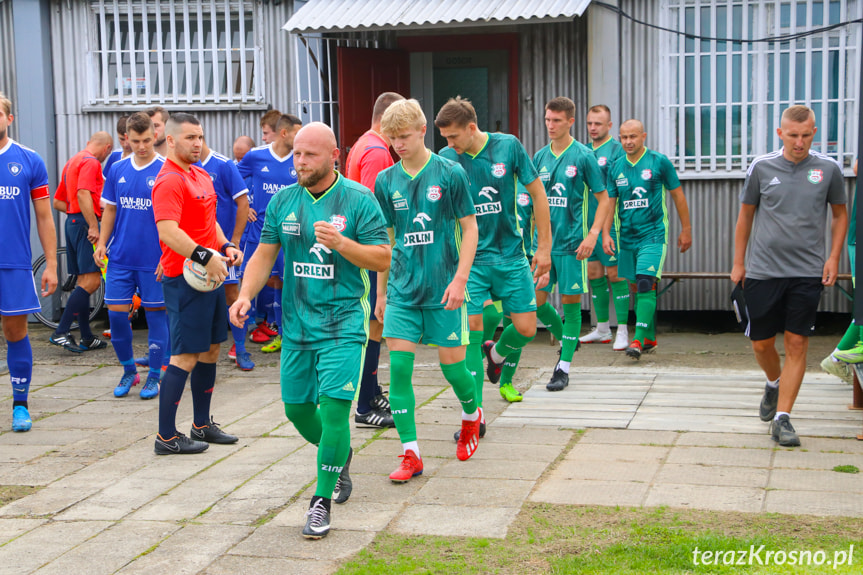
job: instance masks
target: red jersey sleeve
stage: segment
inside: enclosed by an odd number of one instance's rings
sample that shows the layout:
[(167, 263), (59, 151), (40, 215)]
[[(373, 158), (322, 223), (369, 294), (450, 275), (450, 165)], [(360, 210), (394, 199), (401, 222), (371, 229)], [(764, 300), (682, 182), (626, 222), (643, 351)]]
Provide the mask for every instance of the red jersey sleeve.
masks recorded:
[(158, 176), (152, 191), (152, 201), (154, 214), (156, 222), (164, 220), (171, 220), (180, 222), (182, 216), (182, 212), (184, 200), (184, 189), (182, 177), (177, 173), (166, 172)]
[(394, 164), (393, 160), (388, 150), (378, 146), (367, 148), (360, 159), (360, 183), (371, 191), (374, 191), (376, 178), (379, 173)]

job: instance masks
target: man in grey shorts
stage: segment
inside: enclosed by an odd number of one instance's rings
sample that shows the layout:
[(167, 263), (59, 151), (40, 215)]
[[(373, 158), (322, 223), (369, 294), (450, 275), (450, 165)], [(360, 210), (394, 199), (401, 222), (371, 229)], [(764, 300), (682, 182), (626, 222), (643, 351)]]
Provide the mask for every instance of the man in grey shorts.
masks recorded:
[[(781, 150), (756, 158), (750, 166), (740, 197), (741, 205), (735, 231), (734, 263), (730, 279), (736, 284), (743, 282), (749, 324), (746, 331), (751, 340), (756, 359), (768, 379), (760, 406), (760, 416), (763, 421), (771, 421), (770, 434), (782, 446), (800, 446), (800, 441), (790, 421), (789, 416), (803, 379), (809, 335), (814, 331), (816, 313), (823, 287), (834, 285), (837, 276), (839, 260), (848, 224), (842, 171), (837, 163), (825, 155), (809, 150), (816, 132), (814, 111), (805, 106), (795, 105), (785, 110), (777, 133), (784, 145)], [(775, 346), (775, 334), (784, 331), (785, 363), (782, 367)], [(832, 211), (830, 252), (825, 262), (827, 205)]]

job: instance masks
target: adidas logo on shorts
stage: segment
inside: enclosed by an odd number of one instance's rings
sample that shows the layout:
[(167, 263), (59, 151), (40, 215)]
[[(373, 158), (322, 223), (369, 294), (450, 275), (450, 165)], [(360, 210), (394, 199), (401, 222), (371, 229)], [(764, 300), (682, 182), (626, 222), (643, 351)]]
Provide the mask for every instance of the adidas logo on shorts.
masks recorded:
[(451, 341), (457, 341), (460, 339), (456, 333), (454, 332), (450, 334), (447, 339)]
[(347, 383), (342, 389), (345, 391), (349, 391), (350, 392), (355, 391), (355, 388), (352, 382)]

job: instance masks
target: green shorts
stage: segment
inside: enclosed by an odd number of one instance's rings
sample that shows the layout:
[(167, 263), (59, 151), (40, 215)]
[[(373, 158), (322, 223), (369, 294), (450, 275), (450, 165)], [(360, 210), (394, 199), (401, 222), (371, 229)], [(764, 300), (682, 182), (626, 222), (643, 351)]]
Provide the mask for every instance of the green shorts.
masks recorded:
[(552, 253), (551, 262), (550, 279), (548, 285), (540, 290), (551, 293), (553, 287), (557, 284), (557, 292), (562, 295), (580, 295), (588, 292), (587, 264), (587, 260), (578, 260), (576, 254), (557, 255)]
[(618, 276), (633, 282), (636, 282), (636, 275), (642, 275), (653, 276), (660, 280), (662, 270), (666, 256), (667, 244), (646, 244), (633, 249), (620, 249), (619, 254)]
[(588, 259), (589, 262), (593, 261), (597, 261), (601, 263), (603, 267), (614, 267), (618, 266), (619, 252), (619, 234), (615, 228), (610, 231), (615, 242), (614, 251), (614, 255), (609, 255), (604, 252), (602, 245), (602, 231), (600, 233), (592, 255)]
[(296, 350), (283, 347), (281, 351), (281, 368), (280, 377), (282, 401), (287, 404), (319, 403), (319, 396), (325, 396), (334, 399), (353, 401), (359, 392), (366, 345), (354, 342), (350, 342), (313, 350)]
[(458, 310), (447, 310), (443, 308), (409, 308), (400, 306), (396, 304), (387, 304), (385, 311), (385, 320), (383, 326), (383, 338), (401, 339), (415, 343), (431, 344), (449, 348), (469, 345), (469, 331), (466, 305), (462, 305)]
[(484, 302), (490, 300), (501, 300), (503, 310), (506, 314), (536, 311), (535, 288), (532, 274), (526, 258), (521, 258), (517, 261), (496, 265), (472, 265), (467, 285), (467, 292), (470, 298), (467, 304), (468, 315), (478, 315), (482, 314)]

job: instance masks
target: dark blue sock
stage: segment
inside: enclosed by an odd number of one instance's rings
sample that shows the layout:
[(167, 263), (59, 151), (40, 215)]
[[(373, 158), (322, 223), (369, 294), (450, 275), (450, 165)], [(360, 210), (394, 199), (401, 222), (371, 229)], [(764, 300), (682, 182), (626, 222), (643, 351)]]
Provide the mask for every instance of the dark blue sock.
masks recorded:
[(274, 289), (274, 296), (272, 308), (273, 310), (274, 320), (277, 326), (278, 335), (282, 335), (282, 310), (281, 306), (282, 296), (282, 288)]
[(32, 376), (33, 358), (32, 350), (29, 338), (26, 334), (24, 338), (16, 342), (7, 341), (7, 361), (13, 392), (13, 406), (22, 405), (27, 406), (28, 395)]
[[(167, 315), (165, 310), (148, 310), (147, 314), (149, 354), (149, 377), (159, 379), (161, 372), (161, 368), (166, 358), (170, 358), (166, 353), (169, 346), (168, 327)], [(112, 342), (113, 340), (113, 327), (112, 329)]]
[(210, 407), (212, 395), (216, 377), (216, 363), (205, 363), (199, 361), (191, 373), (191, 382), (190, 386), (192, 394), (193, 404), (193, 420), (195, 425), (199, 427), (209, 424), (210, 418)]
[(87, 312), (86, 316), (89, 317), (89, 295), (81, 286), (76, 286), (68, 298), (65, 308), (55, 333), (61, 335), (69, 332), (71, 324), (77, 319), (77, 315), (82, 304), (86, 306)]
[[(91, 340), (93, 336), (90, 326), (90, 320), (89, 316), (90, 312), (90, 294), (86, 292), (83, 288), (76, 287), (76, 292), (80, 289), (84, 295), (79, 297), (77, 301), (77, 319), (79, 324), (79, 328), (82, 340)], [(128, 321), (128, 313), (127, 315), (127, 323)]]
[(159, 399), (159, 433), (163, 439), (168, 440), (176, 434), (176, 415), (179, 403), (183, 394), (184, 389), (189, 373), (174, 365), (169, 365), (161, 381)]
[(379, 393), (378, 379), (377, 375), (380, 350), (380, 341), (369, 340), (366, 349), (359, 394), (356, 408), (358, 413), (363, 414), (369, 412), (371, 409), (370, 401)]
[[(245, 342), (246, 330), (245, 325), (242, 327), (237, 327), (231, 322), (229, 317), (229, 324), (236, 349), (237, 354), (244, 353), (246, 352)], [(229, 315), (229, 311), (225, 312)]]
[(132, 328), (128, 318), (128, 312), (109, 311), (108, 313), (111, 332), (111, 342), (118, 359), (123, 366), (125, 374), (133, 374), (137, 371), (135, 366), (132, 346), (133, 338)]

